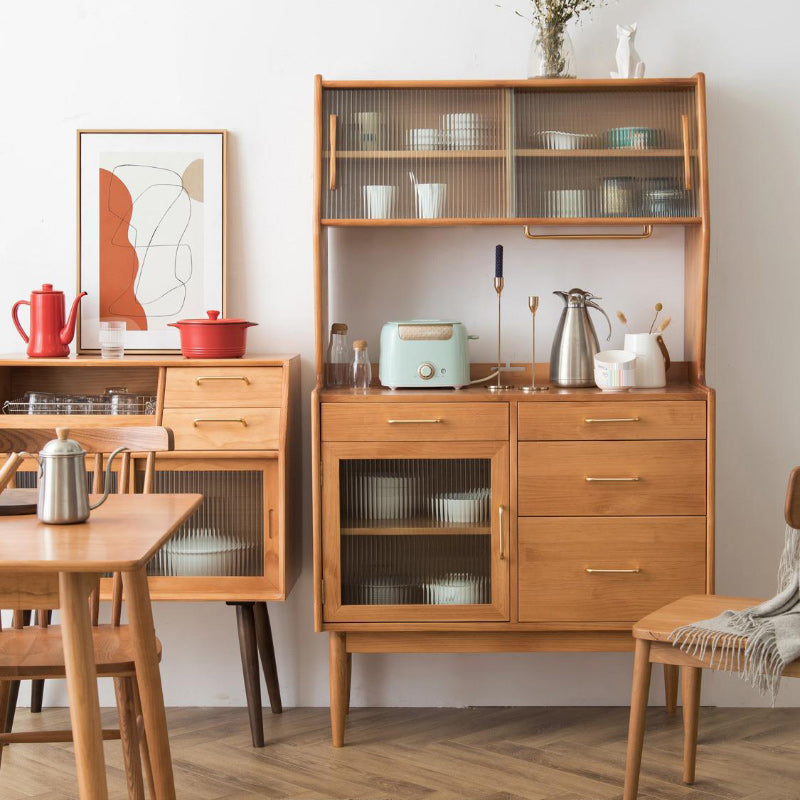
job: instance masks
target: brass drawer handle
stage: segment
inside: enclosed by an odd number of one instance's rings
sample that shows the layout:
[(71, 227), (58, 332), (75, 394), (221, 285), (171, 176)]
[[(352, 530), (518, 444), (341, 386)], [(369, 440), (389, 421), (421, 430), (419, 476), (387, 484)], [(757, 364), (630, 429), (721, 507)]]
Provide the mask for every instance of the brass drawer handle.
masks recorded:
[(683, 152), (684, 160), (684, 188), (688, 191), (692, 189), (692, 171), (690, 155), (690, 120), (688, 115), (682, 115), (681, 121), (682, 125)]
[(590, 574), (637, 574), (641, 573), (641, 568), (621, 569), (608, 569), (586, 568), (585, 571)]
[(498, 511), (499, 523), (499, 557), (501, 560), (505, 560), (504, 543), (504, 524), (505, 508), (501, 504)]
[(224, 418), (205, 417), (201, 418), (194, 418), (192, 426), (197, 427), (199, 423), (238, 423), (245, 427), (247, 426), (247, 422), (245, 418)]
[(329, 188), (332, 192), (337, 189), (337, 125), (338, 115), (331, 114), (329, 118), (330, 159), (329, 166)]
[(251, 384), (249, 378), (245, 376), (199, 376), (195, 378), (195, 385), (199, 385), (205, 381), (233, 380), (238, 381), (242, 381), (247, 385)]
[(588, 424), (597, 423), (613, 423), (632, 422), (636, 422), (640, 421), (638, 417), (633, 417), (629, 418), (585, 418), (584, 422)]
[(586, 477), (585, 480), (587, 482), (637, 482), (641, 479), (637, 476), (632, 477)]
[(438, 424), (442, 422), (442, 419), (436, 418), (431, 419), (391, 419), (387, 420), (388, 424)]

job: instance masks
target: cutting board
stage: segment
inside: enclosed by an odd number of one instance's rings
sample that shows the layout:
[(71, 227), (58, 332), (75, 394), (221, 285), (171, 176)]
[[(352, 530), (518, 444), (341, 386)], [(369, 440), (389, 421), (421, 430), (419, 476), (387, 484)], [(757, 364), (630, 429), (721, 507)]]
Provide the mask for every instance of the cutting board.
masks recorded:
[(4, 516), (28, 514), (36, 514), (37, 506), (38, 489), (11, 488), (0, 493), (0, 516)]

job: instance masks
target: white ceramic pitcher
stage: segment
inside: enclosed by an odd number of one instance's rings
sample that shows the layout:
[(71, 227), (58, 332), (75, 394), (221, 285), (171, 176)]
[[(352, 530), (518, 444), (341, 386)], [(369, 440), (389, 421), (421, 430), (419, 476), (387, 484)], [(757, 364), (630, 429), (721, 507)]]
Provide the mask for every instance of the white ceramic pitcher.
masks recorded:
[(635, 353), (636, 355), (634, 384), (636, 388), (660, 388), (666, 386), (666, 372), (669, 368), (671, 363), (668, 351), (661, 335), (657, 333), (642, 333), (638, 334), (626, 334), (624, 338), (624, 350)]

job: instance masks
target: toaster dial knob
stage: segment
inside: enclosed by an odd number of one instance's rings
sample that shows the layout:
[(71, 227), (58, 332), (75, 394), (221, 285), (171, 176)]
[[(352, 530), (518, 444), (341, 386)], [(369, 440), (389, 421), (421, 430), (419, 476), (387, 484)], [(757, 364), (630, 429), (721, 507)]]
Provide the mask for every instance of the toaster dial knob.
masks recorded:
[(428, 362), (424, 362), (419, 366), (417, 371), (420, 378), (424, 380), (429, 380), (434, 376), (435, 372), (435, 368), (432, 364)]

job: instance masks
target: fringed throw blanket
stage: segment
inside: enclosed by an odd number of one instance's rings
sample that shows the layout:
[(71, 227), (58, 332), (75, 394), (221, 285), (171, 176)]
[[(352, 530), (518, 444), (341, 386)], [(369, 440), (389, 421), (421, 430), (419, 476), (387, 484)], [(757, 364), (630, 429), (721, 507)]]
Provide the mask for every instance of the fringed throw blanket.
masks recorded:
[(754, 607), (739, 611), (726, 611), (714, 618), (700, 621), (677, 629), (670, 635), (673, 644), (689, 655), (702, 659), (708, 654), (711, 666), (732, 672), (737, 672), (763, 694), (768, 694), (774, 705), (782, 672), (789, 663), (800, 657), (800, 531), (787, 526), (785, 547), (781, 559), (778, 578), (779, 590), (775, 597)]

